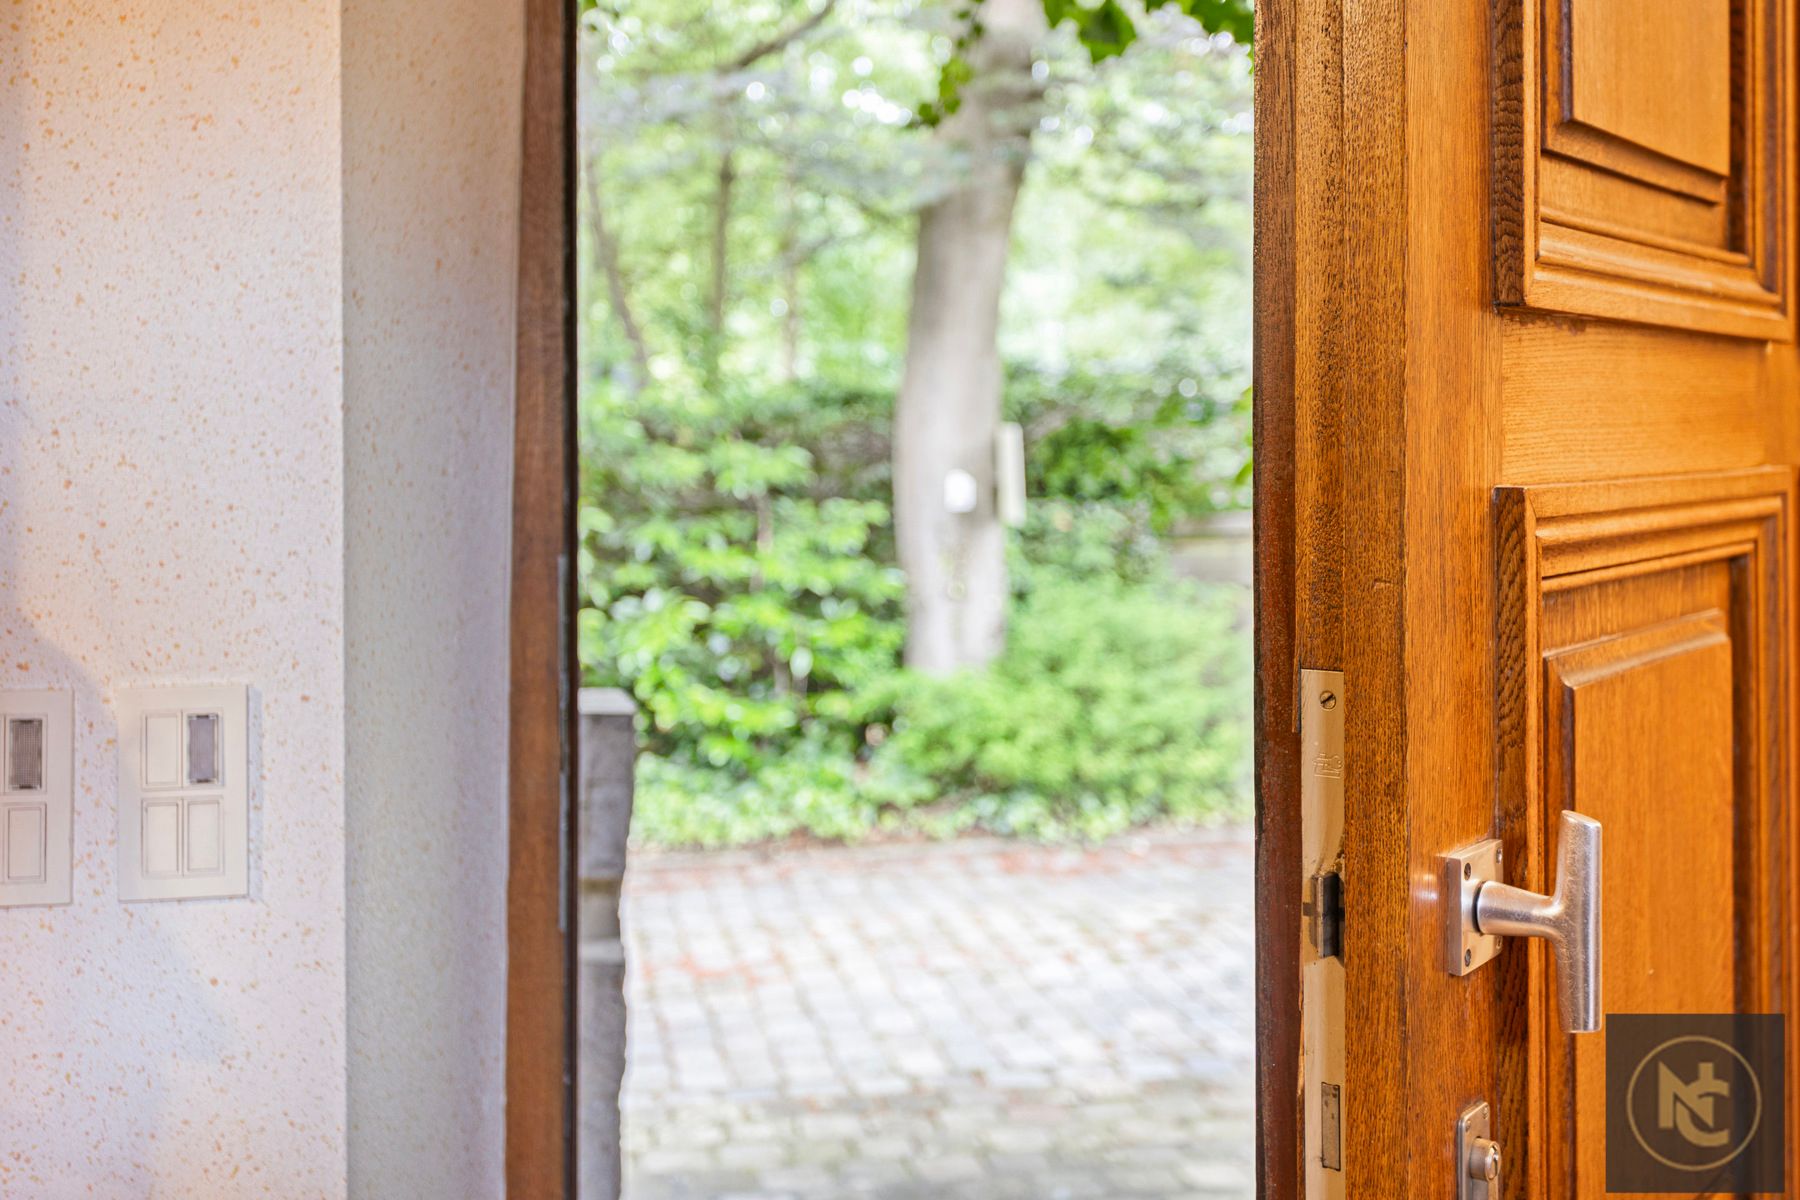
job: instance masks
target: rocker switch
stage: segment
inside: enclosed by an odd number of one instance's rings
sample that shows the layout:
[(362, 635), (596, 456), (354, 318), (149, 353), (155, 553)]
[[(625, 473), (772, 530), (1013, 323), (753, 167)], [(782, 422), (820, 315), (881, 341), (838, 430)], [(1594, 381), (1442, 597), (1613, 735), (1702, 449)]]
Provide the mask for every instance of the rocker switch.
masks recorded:
[(143, 720), (143, 784), (155, 788), (174, 787), (181, 782), (180, 762), (181, 754), (181, 720), (178, 713), (171, 712), (146, 715)]

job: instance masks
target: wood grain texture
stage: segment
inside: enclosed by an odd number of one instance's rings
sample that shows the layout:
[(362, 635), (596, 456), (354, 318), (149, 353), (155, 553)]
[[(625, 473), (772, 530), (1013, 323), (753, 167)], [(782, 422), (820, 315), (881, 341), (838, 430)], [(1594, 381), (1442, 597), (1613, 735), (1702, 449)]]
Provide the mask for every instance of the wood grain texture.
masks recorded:
[(1357, 914), (1345, 927), (1346, 1112), (1342, 1121), (1347, 1195), (1402, 1194), (1413, 1142), (1406, 1105), (1412, 1061), (1407, 1053), (1359, 1053), (1359, 1047), (1404, 1047), (1408, 971), (1405, 756), (1411, 727), (1406, 718), (1405, 669), (1406, 502), (1408, 282), (1409, 92), (1392, 84), (1407, 75), (1407, 0), (1348, 0), (1343, 7), (1344, 337), (1340, 346), (1318, 348), (1335, 356), (1341, 376), (1344, 491), (1337, 515), (1344, 562), (1342, 666), (1346, 676), (1345, 904)]
[(1791, 338), (1790, 174), (1793, 0), (1494, 0), (1493, 274), (1497, 298), (1503, 304), (1763, 339)]
[(1302, 14), (1297, 5), (1277, 2), (1260, 8), (1257, 22), (1256, 473), (1257, 652), (1258, 1126), (1259, 1195), (1275, 1199), (1298, 1196), (1301, 1184), (1300, 1010), (1301, 848), (1299, 745), (1295, 699), (1300, 666), (1334, 667), (1341, 661), (1343, 564), (1339, 526), (1342, 502), (1341, 369), (1337, 346), (1343, 334), (1341, 24), (1334, 6)]
[(1731, 167), (1731, 0), (1666, 0), (1661, 4), (1638, 0), (1568, 0), (1569, 32), (1560, 43), (1569, 57), (1563, 120), (1574, 122), (1723, 179)]
[(1300, 1019), (1298, 927), (1301, 919), (1301, 859), (1297, 719), (1295, 711), (1295, 512), (1294, 489), (1295, 354), (1299, 334), (1291, 305), (1296, 293), (1296, 29), (1291, 5), (1265, 4), (1256, 23), (1256, 130), (1255, 202), (1254, 495), (1256, 862), (1256, 1120), (1258, 1195), (1261, 1200), (1295, 1200), (1300, 1194)]
[[(1605, 872), (1602, 882), (1602, 996), (1612, 1012), (1725, 1012), (1737, 1009), (1737, 874), (1733, 842), (1737, 811), (1733, 774), (1733, 653), (1724, 613), (1715, 607), (1547, 655), (1545, 813), (1571, 807), (1602, 822), (1610, 863), (1630, 866)], [(1571, 1198), (1605, 1195), (1605, 1058), (1602, 1038), (1568, 1038), (1568, 1054), (1551, 1054), (1545, 1101), (1563, 1135), (1550, 1139), (1548, 1177), (1563, 1181)], [(1691, 582), (1728, 592), (1727, 572), (1715, 565)], [(1616, 601), (1640, 621), (1651, 603), (1641, 594)], [(1645, 581), (1636, 590), (1679, 588), (1678, 572)], [(1666, 919), (1678, 913), (1681, 932), (1673, 937)], [(1747, 922), (1744, 934), (1771, 935)], [(1601, 598), (1591, 590), (1582, 598), (1596, 604)]]
[(1407, 129), (1406, 381), (1400, 402), (1407, 422), (1405, 457), (1404, 638), (1399, 647), (1405, 718), (1403, 837), (1396, 838), (1395, 884), (1405, 888), (1407, 987), (1403, 1025), (1409, 1070), (1401, 1119), (1409, 1158), (1406, 1195), (1442, 1197), (1454, 1155), (1455, 1117), (1472, 1098), (1490, 1095), (1501, 1010), (1498, 994), (1447, 973), (1442, 956), (1442, 910), (1433, 889), (1420, 882), (1437, 878), (1437, 855), (1489, 833), (1494, 824), (1493, 655), (1477, 651), (1492, 620), (1493, 529), (1489, 493), (1470, 482), (1495, 477), (1500, 468), (1501, 342), (1490, 304), (1491, 242), (1484, 212), (1491, 196), (1487, 128), (1494, 102), (1487, 58), (1492, 30), (1485, 5), (1420, 3), (1409, 5), (1406, 27)]
[(505, 1177), (509, 1198), (572, 1198), (575, 1175), (574, 1102), (574, 889), (567, 886), (565, 848), (575, 844), (574, 810), (568, 790), (575, 745), (574, 579), (575, 415), (574, 402), (573, 7), (562, 0), (526, 0), (526, 59), (519, 245), (512, 567), (510, 597), (509, 834)]
[[(1791, 835), (1793, 737), (1791, 601), (1793, 472), (1774, 468), (1496, 491), (1498, 621), (1495, 630), (1503, 683), (1496, 693), (1502, 824), (1508, 859), (1533, 889), (1548, 891), (1557, 811), (1568, 806), (1602, 820), (1607, 842), (1602, 898), (1603, 994), (1606, 1011), (1779, 1011), (1791, 989), (1792, 901), (1792, 879), (1782, 839)], [(1495, 1110), (1526, 1154), (1508, 1156), (1526, 1196), (1604, 1195), (1604, 1040), (1560, 1034), (1544, 950), (1534, 945), (1508, 963), (1501, 985), (1513, 1015), (1505, 1023)]]
[[(1540, 166), (1580, 160), (1542, 152), (1539, 4), (1496, 0), (1491, 6), (1424, 0), (1278, 0), (1258, 10), (1279, 51), (1261, 52), (1259, 237), (1280, 236), (1279, 269), (1259, 289), (1259, 431), (1279, 459), (1257, 455), (1271, 482), (1260, 490), (1262, 826), (1259, 872), (1275, 904), (1289, 903), (1293, 880), (1279, 823), (1291, 801), (1294, 666), (1341, 667), (1346, 675), (1345, 1177), (1352, 1197), (1442, 1197), (1452, 1185), (1455, 1115), (1474, 1098), (1490, 1099), (1507, 1156), (1506, 1198), (1563, 1196), (1559, 1134), (1544, 1115), (1553, 1080), (1568, 1078), (1543, 952), (1524, 947), (1463, 979), (1444, 971), (1435, 856), (1491, 832), (1507, 840), (1510, 871), (1544, 886), (1545, 649), (1572, 650), (1570, 613), (1611, 614), (1624, 624), (1581, 626), (1611, 645), (1621, 681), (1584, 696), (1590, 763), (1618, 750), (1618, 712), (1634, 703), (1716, 755), (1720, 654), (1712, 625), (1637, 675), (1628, 639), (1663, 621), (1720, 621), (1728, 639), (1734, 798), (1744, 796), (1744, 762), (1756, 760), (1763, 817), (1735, 825), (1732, 912), (1767, 929), (1791, 930), (1796, 906), (1785, 881), (1739, 868), (1756, 855), (1793, 859), (1791, 529), (1792, 464), (1800, 457), (1800, 378), (1783, 300), (1776, 320), (1720, 321), (1761, 287), (1719, 286), (1706, 272), (1739, 251), (1699, 245), (1709, 238), (1753, 246), (1751, 206), (1792, 194), (1792, 53), (1773, 54), (1775, 115), (1746, 91), (1732, 105), (1733, 172), (1753, 159), (1778, 173), (1737, 211), (1729, 181), (1710, 216), (1643, 199), (1644, 189), (1704, 204), (1698, 164), (1653, 151), (1658, 179), (1587, 164), (1592, 200), (1614, 206), (1611, 226), (1589, 212), (1563, 223), (1581, 237), (1631, 241), (1626, 261), (1589, 272), (1617, 297), (1607, 319), (1507, 307), (1538, 262)], [(1285, 1011), (1263, 1016), (1262, 1132), (1267, 1195), (1285, 1196), (1294, 1140), (1276, 1125), (1295, 1119)], [(1285, 947), (1261, 947), (1259, 996), (1286, 998)], [(1731, 25), (1734, 56), (1768, 13), (1785, 23), (1787, 0), (1759, 0)], [(1674, 791), (1715, 805), (1716, 776), (1698, 768)], [(1783, 975), (1774, 989), (1736, 1002), (1780, 1010), (1792, 985)], [(1683, 275), (1646, 283), (1617, 273), (1642, 261)], [(1259, 937), (1299, 935), (1287, 912), (1259, 924)], [(1682, 600), (1665, 614), (1653, 595)]]
[(1791, 356), (1770, 355), (1762, 342), (1669, 332), (1645, 327), (1529, 317), (1509, 317), (1501, 322), (1505, 389), (1502, 482), (1539, 483), (1739, 468), (1779, 459), (1782, 447), (1790, 444), (1794, 406), (1770, 406), (1768, 397), (1791, 392)]

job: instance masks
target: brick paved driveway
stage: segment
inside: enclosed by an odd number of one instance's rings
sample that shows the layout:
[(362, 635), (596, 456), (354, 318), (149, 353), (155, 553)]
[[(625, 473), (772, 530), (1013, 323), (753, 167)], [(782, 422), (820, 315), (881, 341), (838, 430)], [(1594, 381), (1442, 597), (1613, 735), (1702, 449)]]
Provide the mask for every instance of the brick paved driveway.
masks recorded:
[(838, 1200), (849, 1197), (1033, 1200), (1248, 1196), (1252, 1195), (1252, 901), (1250, 843), (1244, 831), (1221, 834), (1143, 837), (1082, 851), (983, 841), (922, 846), (800, 849), (777, 853), (643, 854), (633, 859), (626, 888), (631, 1054), (625, 1094), (626, 1200)]

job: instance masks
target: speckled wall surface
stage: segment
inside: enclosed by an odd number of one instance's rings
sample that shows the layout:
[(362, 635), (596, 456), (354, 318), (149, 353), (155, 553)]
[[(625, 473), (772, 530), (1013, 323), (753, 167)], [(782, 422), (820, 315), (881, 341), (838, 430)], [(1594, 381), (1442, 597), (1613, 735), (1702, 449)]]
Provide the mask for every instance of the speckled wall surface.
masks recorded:
[[(373, 3), (312, 0), (253, 6), (222, 0), (19, 0), (0, 14), (0, 468), (0, 685), (76, 688), (77, 761), (74, 905), (0, 911), (0, 1197), (490, 1196), (499, 1172), (499, 926), (498, 766), (504, 736), (479, 709), (503, 685), (502, 526), (472, 491), (504, 479), (504, 395), (511, 343), (509, 171), (517, 142), (500, 89), (516, 66), (502, 4), (453, 0), (378, 32)], [(125, 906), (116, 899), (113, 688), (125, 682), (236, 679), (253, 684), (252, 898)], [(433, 183), (408, 131), (460, 154)], [(388, 42), (348, 53), (341, 37), (353, 21)], [(461, 870), (471, 891), (445, 910), (447, 869)], [(443, 111), (465, 100), (485, 110), (469, 124)], [(375, 1187), (411, 1166), (419, 1186)], [(397, 186), (380, 161), (391, 152), (404, 167)], [(346, 140), (345, 123), (385, 132)], [(352, 1134), (352, 1114), (381, 1126)]]

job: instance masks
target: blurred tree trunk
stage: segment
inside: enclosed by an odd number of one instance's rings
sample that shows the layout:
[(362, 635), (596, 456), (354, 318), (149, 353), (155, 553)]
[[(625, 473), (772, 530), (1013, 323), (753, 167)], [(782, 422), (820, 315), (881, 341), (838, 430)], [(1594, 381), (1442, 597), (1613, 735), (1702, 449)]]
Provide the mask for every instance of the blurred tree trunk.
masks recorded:
[(626, 338), (633, 362), (623, 384), (627, 396), (635, 398), (649, 379), (649, 353), (646, 340), (633, 308), (621, 266), (619, 249), (606, 220), (601, 184), (599, 153), (595, 151), (584, 156), (582, 175), (586, 190), (587, 212), (594, 258), (606, 283), (610, 306)]
[(736, 182), (735, 147), (731, 142), (726, 116), (720, 115), (722, 149), (715, 193), (710, 288), (708, 298), (707, 337), (705, 351), (706, 377), (709, 385), (717, 385), (725, 346), (729, 275), (729, 245), (734, 187)]
[[(894, 416), (893, 461), (895, 520), (900, 564), (907, 576), (908, 628), (905, 656), (908, 666), (936, 675), (987, 664), (1004, 649), (1007, 582), (1004, 531), (995, 509), (994, 445), (1001, 414), (1002, 372), (997, 343), (999, 313), (1016, 202), (1029, 154), (1041, 91), (1032, 75), (1033, 52), (1046, 30), (1041, 0), (984, 0), (977, 10), (982, 26), (966, 51), (970, 76), (960, 89), (961, 106), (940, 125), (937, 136), (963, 160), (954, 186), (920, 213), (906, 357)], [(946, 480), (955, 472), (966, 472), (975, 482), (973, 511), (952, 514), (946, 505)]]
[(785, 383), (794, 383), (799, 377), (799, 353), (801, 330), (801, 298), (800, 277), (807, 255), (803, 254), (799, 234), (800, 191), (794, 168), (790, 162), (784, 173), (785, 206), (779, 251), (782, 280), (782, 337), (781, 380)]

